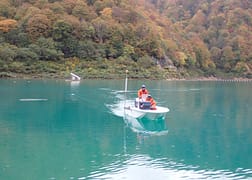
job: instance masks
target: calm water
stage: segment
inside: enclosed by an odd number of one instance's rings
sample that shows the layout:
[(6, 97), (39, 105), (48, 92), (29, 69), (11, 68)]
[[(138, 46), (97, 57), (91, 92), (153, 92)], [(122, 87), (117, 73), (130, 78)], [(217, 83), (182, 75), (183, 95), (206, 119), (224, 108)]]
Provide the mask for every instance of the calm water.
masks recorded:
[[(79, 84), (71, 84), (70, 82), (49, 80), (0, 80), (0, 180), (19, 180), (106, 179), (146, 180), (169, 179), (252, 179), (252, 83), (246, 82), (180, 82), (158, 81), (144, 81), (152, 95), (159, 105), (168, 107), (170, 111), (164, 120), (151, 121), (145, 120), (125, 119), (123, 115), (124, 81), (100, 80), (84, 80)], [(127, 99), (134, 99), (137, 90), (143, 82), (139, 81), (129, 81)]]

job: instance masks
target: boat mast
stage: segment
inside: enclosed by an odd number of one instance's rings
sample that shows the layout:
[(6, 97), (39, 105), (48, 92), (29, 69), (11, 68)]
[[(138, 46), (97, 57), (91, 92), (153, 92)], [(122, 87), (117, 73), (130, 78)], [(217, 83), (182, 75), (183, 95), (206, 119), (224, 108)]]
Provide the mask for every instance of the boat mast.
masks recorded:
[(124, 97), (124, 108), (125, 110), (126, 103), (127, 93), (127, 89), (128, 77), (127, 76), (128, 70), (126, 70), (125, 73), (125, 87), (124, 94), (125, 92)]
[(127, 91), (127, 83), (128, 79), (127, 76), (128, 70), (124, 71), (126, 72), (125, 83), (125, 94)]
[(126, 138), (126, 129), (128, 122), (127, 124), (126, 118), (126, 114), (125, 109), (126, 109), (125, 105), (126, 107), (127, 92), (127, 87), (128, 79), (127, 75), (128, 71), (127, 69), (125, 72), (125, 87), (124, 94), (125, 92), (124, 97), (124, 123), (125, 121), (126, 125), (124, 125), (124, 129), (123, 130), (124, 134), (124, 138), (123, 140), (124, 144), (123, 148), (124, 150), (124, 154), (125, 156), (127, 151)]

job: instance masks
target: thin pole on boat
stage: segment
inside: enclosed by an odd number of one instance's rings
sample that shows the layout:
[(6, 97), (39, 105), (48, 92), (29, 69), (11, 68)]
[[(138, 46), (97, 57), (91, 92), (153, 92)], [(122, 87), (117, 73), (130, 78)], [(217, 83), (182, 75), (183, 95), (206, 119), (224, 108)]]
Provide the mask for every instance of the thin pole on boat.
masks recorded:
[(127, 91), (127, 83), (128, 79), (127, 76), (128, 70), (126, 70), (125, 73), (126, 73), (125, 78), (125, 94)]
[[(128, 70), (126, 70), (125, 73), (125, 87), (124, 94), (125, 92), (124, 97), (124, 120), (126, 124), (126, 120), (125, 117), (126, 119), (126, 114), (125, 110), (126, 106), (125, 108), (126, 104), (127, 94), (127, 86), (128, 80), (127, 73), (128, 75)], [(127, 150), (126, 143), (126, 125), (124, 125), (124, 140), (123, 138), (124, 146), (124, 155), (126, 155), (126, 148)]]
[(125, 91), (124, 100), (124, 108), (125, 110), (126, 103), (127, 93), (127, 89), (128, 77), (127, 76), (128, 70), (126, 70), (125, 73), (125, 88), (124, 93)]

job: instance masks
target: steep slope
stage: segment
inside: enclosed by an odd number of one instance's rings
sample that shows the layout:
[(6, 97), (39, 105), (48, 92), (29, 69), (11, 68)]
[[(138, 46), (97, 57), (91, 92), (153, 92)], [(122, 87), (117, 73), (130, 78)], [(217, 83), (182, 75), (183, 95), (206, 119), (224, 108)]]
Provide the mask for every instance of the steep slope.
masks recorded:
[(65, 67), (60, 68), (72, 69), (77, 68), (90, 68), (85, 64), (100, 62), (98, 68), (109, 69), (107, 62), (119, 63), (120, 68), (127, 66), (136, 67), (135, 72), (151, 69), (156, 65), (170, 74), (170, 69), (182, 71), (200, 71), (208, 75), (216, 75), (217, 71), (231, 72), (241, 76), (251, 77), (252, 51), (252, 2), (248, 0), (241, 1), (229, 0), (114, 0), (41, 0), (37, 1), (31, 0), (21, 0), (17, 1), (3, 0), (0, 3), (0, 38), (1, 42), (0, 49), (0, 64), (3, 64), (1, 71), (23, 71), (21, 66), (19, 70), (15, 69), (26, 62), (49, 61), (61, 63), (65, 60)]

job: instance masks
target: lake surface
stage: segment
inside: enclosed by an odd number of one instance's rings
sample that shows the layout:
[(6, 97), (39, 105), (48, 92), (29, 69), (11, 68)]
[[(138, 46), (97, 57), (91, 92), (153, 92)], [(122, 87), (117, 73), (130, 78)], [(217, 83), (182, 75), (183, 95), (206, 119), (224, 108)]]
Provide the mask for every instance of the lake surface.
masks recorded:
[(185, 81), (143, 81), (129, 80), (128, 85), (128, 92), (126, 96), (128, 100), (135, 98), (138, 89), (144, 82), (159, 106), (169, 107), (170, 111), (165, 118), (154, 121), (124, 118), (124, 82), (119, 80), (84, 80), (77, 84), (60, 80), (0, 80), (0, 179), (7, 180), (27, 180), (98, 179), (150, 180), (177, 179), (252, 179), (252, 82), (207, 82)]

